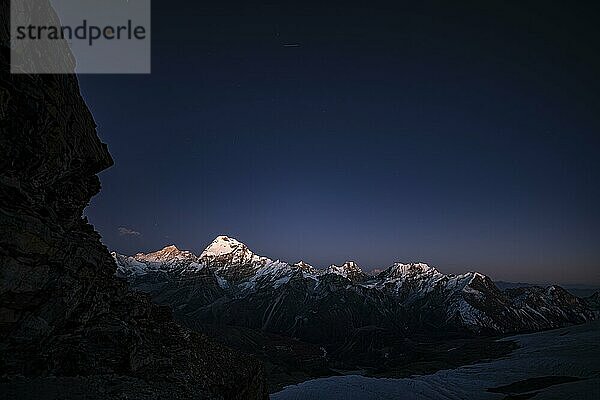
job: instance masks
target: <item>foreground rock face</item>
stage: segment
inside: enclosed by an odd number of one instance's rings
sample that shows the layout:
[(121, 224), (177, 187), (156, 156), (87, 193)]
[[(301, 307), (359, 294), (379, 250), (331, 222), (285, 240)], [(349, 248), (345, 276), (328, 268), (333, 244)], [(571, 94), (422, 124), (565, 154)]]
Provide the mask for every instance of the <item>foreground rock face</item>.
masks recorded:
[(159, 393), (171, 398), (261, 399), (266, 397), (262, 366), (256, 361), (212, 342), (204, 336), (184, 329), (174, 323), (168, 308), (154, 305), (146, 295), (129, 292), (125, 283), (115, 277), (115, 262), (90, 224), (82, 217), (83, 209), (100, 188), (97, 173), (113, 164), (105, 145), (98, 140), (92, 116), (80, 95), (75, 75), (13, 75), (9, 74), (8, 22), (7, 1), (0, 13), (0, 361), (1, 391), (16, 397), (54, 398), (57, 390), (61, 398), (84, 396), (88, 398), (155, 398)]

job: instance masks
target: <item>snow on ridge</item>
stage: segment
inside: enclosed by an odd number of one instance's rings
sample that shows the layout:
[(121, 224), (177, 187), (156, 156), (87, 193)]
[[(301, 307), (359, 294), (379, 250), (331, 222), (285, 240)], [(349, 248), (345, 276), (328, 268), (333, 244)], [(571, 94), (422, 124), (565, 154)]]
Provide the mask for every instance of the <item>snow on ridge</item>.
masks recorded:
[[(316, 279), (327, 274), (334, 274), (350, 279), (366, 275), (355, 261), (347, 261), (340, 265), (332, 265), (325, 269), (317, 269), (303, 261), (293, 264), (260, 256), (252, 252), (244, 243), (225, 235), (220, 235), (215, 238), (199, 257), (190, 252), (180, 250), (174, 245), (167, 246), (160, 250), (146, 254), (141, 253), (128, 257), (112, 253), (122, 275), (141, 275), (148, 272), (167, 271), (191, 272), (209, 266), (218, 278), (222, 287), (237, 282), (252, 290), (258, 284), (262, 285), (267, 284), (277, 287), (288, 282), (293, 275), (300, 272), (302, 277)], [(425, 263), (403, 263), (397, 262), (372, 279), (369, 287), (383, 289), (388, 284), (393, 284), (397, 292), (407, 279), (418, 283), (417, 297), (429, 292), (439, 285), (444, 286), (447, 290), (473, 292), (469, 286), (477, 277), (485, 278), (485, 275), (474, 272), (458, 275), (446, 275)]]
[(346, 261), (342, 266), (348, 269), (358, 270), (358, 271), (362, 272), (362, 270), (355, 261)]
[(169, 245), (160, 250), (154, 252), (148, 253), (137, 253), (134, 257), (136, 260), (144, 262), (161, 262), (177, 260), (194, 260), (198, 258), (195, 255), (189, 251), (184, 251), (180, 250), (174, 245)]
[(326, 271), (324, 270), (315, 268), (302, 260), (292, 265), (297, 268), (302, 272), (302, 276), (305, 278), (309, 278), (316, 279)]
[(174, 245), (169, 245), (160, 250), (149, 253), (138, 253), (133, 256), (127, 256), (112, 252), (111, 254), (115, 260), (118, 268), (117, 272), (123, 275), (143, 275), (150, 272), (163, 271), (168, 272), (178, 270), (181, 272), (198, 271), (204, 268), (198, 257), (189, 251), (184, 251), (180, 250)]
[(300, 260), (300, 261), (294, 264), (293, 265), (305, 271), (311, 271), (316, 270), (311, 264), (307, 263), (302, 260)]
[(244, 244), (233, 238), (224, 235), (220, 235), (215, 238), (208, 247), (204, 250), (200, 256), (201, 258), (206, 257), (212, 257), (230, 254), (240, 249), (248, 249)]
[(348, 278), (348, 275), (364, 274), (362, 270), (354, 261), (345, 261), (342, 265), (338, 265), (332, 264), (325, 270), (324, 274), (334, 274), (339, 275), (345, 278)]
[(420, 274), (439, 274), (439, 272), (436, 268), (432, 267), (425, 263), (407, 263), (395, 262), (388, 270), (395, 275)]
[(111, 254), (117, 266), (117, 274), (126, 275), (142, 275), (147, 273), (147, 265), (141, 262), (137, 261), (134, 257), (122, 255), (117, 253), (113, 251)]
[(403, 281), (409, 279), (418, 279), (428, 283), (428, 287), (443, 282), (447, 288), (463, 289), (478, 279), (486, 280), (487, 276), (478, 272), (468, 272), (461, 274), (445, 274), (433, 267), (425, 263), (405, 263), (396, 262), (392, 266), (385, 270), (380, 274), (384, 282), (390, 282)]
[(222, 235), (214, 239), (208, 247), (200, 255), (199, 260), (212, 268), (215, 275), (223, 284), (236, 285), (244, 291), (252, 291), (261, 286), (267, 285), (276, 288), (288, 282), (291, 277), (300, 267), (278, 260), (274, 260), (254, 253), (244, 244), (233, 238)]
[(270, 260), (266, 263), (257, 269), (255, 274), (247, 281), (248, 287), (254, 288), (257, 283), (271, 283), (272, 287), (276, 288), (288, 282), (293, 274), (295, 269), (289, 264), (278, 260), (274, 261)]
[(202, 253), (198, 258), (210, 264), (214, 261), (218, 261), (221, 265), (217, 270), (228, 270), (237, 266), (252, 265), (257, 270), (262, 267), (275, 263), (279, 263), (279, 260), (275, 261), (267, 257), (258, 255), (253, 252), (243, 243), (233, 238), (223, 235), (214, 239), (211, 243)]

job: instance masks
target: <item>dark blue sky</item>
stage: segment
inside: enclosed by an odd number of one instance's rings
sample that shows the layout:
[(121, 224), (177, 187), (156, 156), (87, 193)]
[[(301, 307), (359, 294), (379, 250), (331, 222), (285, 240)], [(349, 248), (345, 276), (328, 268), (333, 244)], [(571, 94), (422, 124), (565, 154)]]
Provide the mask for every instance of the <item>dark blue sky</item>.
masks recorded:
[(154, 250), (170, 243), (199, 252), (218, 234), (232, 235), (262, 254), (288, 261), (303, 259), (319, 267), (353, 258), (366, 269), (386, 267), (394, 261), (425, 261), (445, 272), (481, 271), (497, 279), (565, 283), (600, 283), (600, 186), (600, 35), (597, 23), (598, 7), (542, 2), (462, 2), (412, 2), (390, 8), (371, 6), (284, 6), (280, 5), (208, 6), (190, 1), (153, 2), (153, 73), (147, 76), (80, 76), (82, 91), (96, 119), (100, 137), (108, 144), (116, 165), (100, 175), (104, 187), (86, 212), (110, 248), (125, 253)]

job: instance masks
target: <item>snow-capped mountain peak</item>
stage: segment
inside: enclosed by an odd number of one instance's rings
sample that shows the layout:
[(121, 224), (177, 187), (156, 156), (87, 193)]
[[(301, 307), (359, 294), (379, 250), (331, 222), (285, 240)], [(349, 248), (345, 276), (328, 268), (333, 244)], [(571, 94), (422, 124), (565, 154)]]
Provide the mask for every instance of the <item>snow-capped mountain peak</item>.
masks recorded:
[(346, 268), (351, 269), (360, 270), (362, 273), (362, 270), (355, 261), (346, 261), (342, 266)]
[(202, 258), (207, 257), (213, 257), (225, 255), (230, 254), (234, 252), (242, 250), (244, 251), (248, 250), (247, 246), (235, 239), (224, 235), (216, 237), (211, 243), (203, 252), (200, 257)]
[(133, 256), (125, 256), (112, 252), (113, 258), (117, 261), (118, 269), (118, 273), (123, 276), (134, 275), (143, 275), (149, 272), (161, 271), (170, 273), (177, 272), (175, 273), (191, 272), (199, 270), (204, 267), (200, 262), (197, 256), (189, 251), (183, 251), (179, 249), (174, 245), (169, 245), (162, 249), (151, 253), (138, 253)]
[(423, 263), (405, 263), (396, 262), (392, 266), (385, 270), (381, 273), (387, 278), (399, 278), (410, 275), (430, 275), (439, 274), (439, 272), (436, 268), (432, 267), (427, 264)]
[(312, 272), (317, 270), (313, 267), (313, 266), (308, 263), (307, 263), (302, 260), (298, 262), (293, 265), (297, 267), (301, 270), (305, 272)]
[(217, 237), (213, 241), (204, 251), (199, 258), (201, 262), (210, 267), (219, 278), (231, 284), (238, 285), (246, 290), (253, 290), (257, 284), (270, 283), (276, 287), (286, 282), (295, 270), (288, 264), (278, 260), (274, 261), (266, 257), (255, 254), (244, 244), (233, 238), (223, 235)]
[(184, 260), (197, 258), (189, 251), (183, 251), (179, 249), (174, 245), (169, 245), (160, 250), (154, 252), (148, 253), (138, 253), (134, 256), (138, 261), (157, 262), (161, 262), (177, 260)]
[(364, 276), (362, 269), (358, 266), (356, 262), (352, 261), (347, 261), (341, 265), (331, 265), (325, 270), (325, 274), (332, 274), (339, 275), (352, 280), (356, 278)]

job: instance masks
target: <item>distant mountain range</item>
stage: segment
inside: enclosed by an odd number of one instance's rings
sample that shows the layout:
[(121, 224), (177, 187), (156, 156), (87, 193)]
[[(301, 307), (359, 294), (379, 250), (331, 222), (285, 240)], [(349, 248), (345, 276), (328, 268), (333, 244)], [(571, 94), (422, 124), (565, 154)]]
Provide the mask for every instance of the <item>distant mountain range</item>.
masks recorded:
[(453, 275), (442, 274), (435, 268), (423, 263), (396, 263), (374, 276), (365, 274), (356, 263), (350, 261), (321, 270), (301, 261), (293, 264), (257, 255), (244, 244), (228, 236), (219, 236), (198, 256), (171, 245), (153, 253), (128, 256), (112, 253), (118, 265), (117, 275), (127, 279), (132, 288), (150, 293), (157, 302), (170, 305), (179, 317), (204, 323), (243, 326), (318, 343), (329, 343), (354, 335), (366, 327), (378, 327), (402, 336), (416, 332), (479, 334), (499, 334), (547, 329), (587, 321), (595, 316), (588, 303), (558, 286), (541, 287), (537, 286), (501, 288), (485, 275), (475, 272)]
[(416, 373), (428, 373), (507, 354), (515, 347), (510, 342), (494, 340), (493, 335), (535, 331), (586, 322), (596, 317), (599, 304), (598, 296), (582, 299), (557, 286), (536, 286), (501, 288), (485, 275), (475, 272), (453, 275), (441, 274), (436, 268), (422, 263), (396, 263), (376, 274), (367, 274), (353, 261), (319, 270), (304, 262), (289, 263), (257, 255), (244, 244), (228, 236), (218, 236), (199, 256), (171, 245), (153, 253), (128, 256), (112, 253), (117, 265), (117, 276), (126, 279), (131, 289), (149, 293), (155, 302), (170, 306), (176, 319), (185, 326), (205, 334), (227, 346), (256, 356), (265, 363), (268, 384), (271, 391), (318, 376), (330, 376), (348, 371), (375, 376), (403, 376)]
[[(596, 292), (600, 291), (600, 285), (576, 284), (561, 284), (560, 286), (567, 291), (575, 296), (583, 298), (591, 296)], [(543, 284), (537, 283), (512, 282), (502, 281), (495, 281), (496, 286), (501, 290), (514, 288), (525, 287), (544, 286)]]

